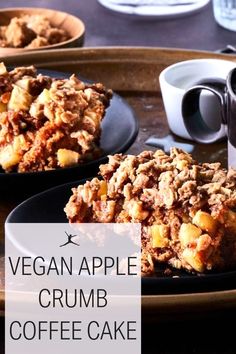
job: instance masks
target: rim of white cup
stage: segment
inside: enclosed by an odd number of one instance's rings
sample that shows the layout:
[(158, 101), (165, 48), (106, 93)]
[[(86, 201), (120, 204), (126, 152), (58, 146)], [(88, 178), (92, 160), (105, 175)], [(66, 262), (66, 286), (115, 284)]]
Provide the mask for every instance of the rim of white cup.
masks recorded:
[(224, 64), (228, 64), (229, 68), (229, 72), (231, 68), (236, 67), (236, 62), (230, 61), (232, 60), (228, 60), (213, 58), (202, 58), (200, 59), (193, 59), (182, 61), (172, 64), (168, 66), (164, 69), (161, 72), (159, 76), (159, 81), (165, 82), (167, 84), (179, 90), (183, 91), (187, 90), (185, 88), (175, 85), (169, 81), (167, 80), (166, 75), (168, 73), (173, 70), (174, 70), (179, 67), (181, 67), (192, 64), (199, 64), (204, 63), (209, 64), (216, 63), (220, 64), (220, 63)]

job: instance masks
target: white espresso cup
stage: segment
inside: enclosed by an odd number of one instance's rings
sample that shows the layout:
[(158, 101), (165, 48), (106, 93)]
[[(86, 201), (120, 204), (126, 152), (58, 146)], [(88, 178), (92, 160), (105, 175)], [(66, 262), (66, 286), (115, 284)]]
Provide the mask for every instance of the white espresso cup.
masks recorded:
[[(236, 67), (236, 63), (227, 60), (215, 59), (193, 59), (195, 60), (182, 61), (167, 67), (160, 74), (159, 79), (162, 96), (168, 123), (171, 131), (178, 136), (191, 140), (193, 139), (188, 132), (185, 126), (182, 114), (182, 100), (184, 95), (189, 88), (195, 85), (201, 80), (213, 77), (221, 79), (225, 79), (232, 68)], [(220, 105), (217, 97), (209, 91), (203, 90), (200, 99), (200, 109), (202, 117), (208, 127), (217, 132), (217, 136), (216, 140), (226, 137), (225, 125), (222, 124), (220, 112)]]

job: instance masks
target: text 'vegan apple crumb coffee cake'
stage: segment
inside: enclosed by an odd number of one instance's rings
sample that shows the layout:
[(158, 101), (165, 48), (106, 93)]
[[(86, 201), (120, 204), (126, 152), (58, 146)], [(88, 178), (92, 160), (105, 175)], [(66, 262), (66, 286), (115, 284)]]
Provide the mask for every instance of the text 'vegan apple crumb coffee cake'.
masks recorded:
[(236, 171), (232, 169), (228, 170), (223, 169), (220, 163), (206, 163), (198, 164), (188, 153), (173, 147), (169, 156), (161, 150), (153, 151), (145, 151), (137, 156), (117, 154), (109, 157), (109, 163), (100, 167), (100, 173), (103, 179), (94, 178), (84, 184), (72, 189), (72, 194), (65, 208), (66, 215), (71, 223), (79, 222), (120, 222), (142, 223), (142, 274), (150, 274), (154, 272), (155, 263), (163, 262), (175, 268), (182, 269), (193, 272), (201, 272), (226, 269), (236, 265)]
[(0, 66), (0, 166), (7, 172), (26, 172), (39, 171), (72, 166), (79, 163), (96, 158), (102, 154), (99, 146), (101, 131), (101, 123), (112, 96), (112, 90), (106, 90), (102, 83), (86, 84), (73, 75), (68, 79), (60, 79), (38, 74), (34, 66), (16, 68), (8, 72), (3, 62)]

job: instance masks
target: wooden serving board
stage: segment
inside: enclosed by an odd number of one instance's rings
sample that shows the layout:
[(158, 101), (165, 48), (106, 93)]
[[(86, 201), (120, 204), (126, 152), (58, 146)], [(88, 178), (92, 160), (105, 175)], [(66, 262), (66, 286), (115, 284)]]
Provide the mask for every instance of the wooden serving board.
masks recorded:
[[(174, 63), (184, 60), (206, 58), (215, 58), (236, 61), (235, 56), (199, 51), (192, 51), (175, 49), (132, 47), (108, 47), (104, 48), (87, 48), (45, 51), (41, 51), (0, 58), (8, 66), (23, 66), (33, 64), (39, 68), (76, 73), (85, 78), (102, 82), (124, 97), (133, 108), (139, 120), (140, 126), (138, 137), (128, 152), (135, 154), (147, 149), (153, 149), (144, 144), (147, 138), (153, 135), (164, 137), (170, 133), (162, 102), (158, 78), (161, 71), (166, 67)], [(143, 306), (149, 316), (157, 311), (159, 315), (169, 313), (178, 307), (179, 313), (183, 313), (183, 306), (187, 303), (188, 312), (198, 305), (208, 308), (210, 299), (214, 300), (215, 308), (221, 308), (225, 306), (236, 307), (236, 290), (200, 294), (143, 296)], [(4, 310), (4, 235), (4, 224), (7, 214), (26, 196), (22, 194), (21, 196), (0, 197), (0, 221), (1, 225), (0, 240), (1, 259), (0, 266), (0, 312)], [(193, 156), (200, 161), (220, 161), (226, 166), (226, 142), (207, 145), (195, 144)], [(182, 142), (184, 141), (175, 137), (176, 141)]]

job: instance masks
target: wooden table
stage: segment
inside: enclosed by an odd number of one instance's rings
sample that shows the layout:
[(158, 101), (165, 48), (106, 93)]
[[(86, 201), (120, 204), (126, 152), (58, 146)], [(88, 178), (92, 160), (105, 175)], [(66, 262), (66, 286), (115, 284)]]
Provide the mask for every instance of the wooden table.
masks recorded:
[[(133, 108), (140, 124), (139, 134), (135, 142), (129, 149), (129, 153), (137, 153), (148, 148), (145, 144), (146, 139), (152, 135), (163, 137), (170, 133), (163, 108), (158, 81), (158, 76), (161, 70), (172, 63), (183, 60), (208, 57), (229, 59), (229, 56), (200, 52), (147, 48), (88, 48), (86, 49), (71, 50), (60, 52), (56, 51), (31, 54), (19, 55), (12, 58), (3, 58), (7, 65), (25, 65), (33, 63), (38, 67), (44, 67), (74, 72), (78, 72), (83, 76), (96, 81), (103, 81), (105, 85), (112, 88), (124, 97)], [(226, 329), (230, 329), (228, 322), (236, 313), (236, 301), (232, 301), (234, 306), (226, 306), (221, 298), (216, 307), (205, 308), (199, 307), (199, 311), (191, 306), (192, 315), (185, 311), (181, 313), (176, 309), (167, 316), (157, 310), (155, 315), (151, 314), (144, 316), (143, 333), (143, 353), (201, 353), (210, 352), (210, 348), (214, 348), (214, 353), (230, 353), (234, 347), (229, 338), (230, 334), (226, 333), (227, 346), (219, 344), (220, 339), (218, 335), (213, 346), (209, 341), (206, 347), (203, 339), (207, 338), (207, 331), (212, 330), (216, 333)], [(194, 148), (194, 156), (200, 160), (220, 160), (226, 165), (226, 143), (222, 142), (207, 147), (196, 144)], [(1, 245), (3, 252), (3, 228), (5, 219), (10, 210), (23, 199), (25, 198), (27, 193), (20, 195), (9, 195), (4, 197), (0, 196)], [(195, 341), (195, 334), (200, 331), (203, 335), (198, 334), (198, 341)], [(180, 336), (184, 336), (184, 344), (178, 340)], [(3, 263), (0, 268), (3, 273)], [(179, 142), (183, 141), (175, 137)]]
[[(10, 7), (29, 6), (48, 7), (70, 12), (78, 16), (84, 21), (86, 28), (85, 47), (91, 47), (120, 45), (121, 46), (140, 46), (182, 48), (206, 50), (217, 50), (235, 42), (235, 33), (223, 29), (214, 22), (211, 3), (201, 12), (184, 18), (165, 21), (155, 20), (151, 21), (147, 20), (140, 21), (128, 18), (109, 11), (98, 4), (96, 0), (71, 0), (67, 1), (59, 0), (31, 0), (26, 3), (19, 0), (11, 0), (7, 2), (0, 0), (0, 7)], [(137, 49), (133, 52), (129, 49), (99, 51), (87, 49), (69, 56), (75, 61), (69, 69), (79, 68), (85, 77), (90, 77), (95, 80), (101, 80), (124, 96), (133, 107), (140, 122), (140, 131), (137, 139), (128, 152), (135, 153), (147, 148), (145, 141), (150, 135), (165, 136), (169, 132), (158, 87), (157, 73), (166, 66), (174, 62), (194, 57), (215, 57), (215, 54), (205, 53), (191, 53), (180, 51), (156, 50), (148, 50)], [(228, 354), (236, 352), (233, 328), (230, 324), (230, 320), (234, 321), (236, 314), (235, 309), (230, 308), (218, 311), (197, 311), (193, 317), (184, 315), (182, 321), (173, 314), (173, 318), (167, 321), (145, 322), (143, 330), (143, 353), (158, 353), (163, 354), (180, 353), (184, 354), (197, 353), (224, 353)], [(26, 195), (13, 195), (9, 197), (0, 195), (0, 250), (3, 255), (4, 245), (3, 229), (6, 216)], [(4, 319), (3, 316), (0, 320), (0, 337), (1, 353), (3, 353), (4, 333)], [(225, 163), (226, 149), (224, 143), (217, 149), (219, 153), (215, 158), (221, 158)], [(66, 58), (62, 53), (60, 60), (54, 60), (60, 69), (67, 69)], [(32, 61), (41, 64), (39, 55), (30, 59), (26, 57), (19, 59), (23, 65)], [(204, 159), (203, 149), (196, 147), (196, 154), (200, 159)], [(137, 80), (137, 73), (145, 76), (145, 80)], [(126, 81), (122, 74), (125, 66), (126, 70)], [(132, 90), (125, 84), (132, 81)], [(8, 59), (8, 63), (14, 65), (14, 60)], [(101, 74), (101, 68), (106, 68)], [(212, 146), (213, 152), (217, 146)], [(1, 273), (4, 267), (0, 265)], [(56, 57), (51, 56), (50, 61)]]

